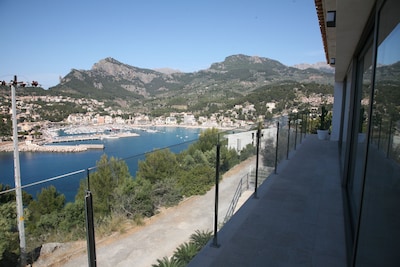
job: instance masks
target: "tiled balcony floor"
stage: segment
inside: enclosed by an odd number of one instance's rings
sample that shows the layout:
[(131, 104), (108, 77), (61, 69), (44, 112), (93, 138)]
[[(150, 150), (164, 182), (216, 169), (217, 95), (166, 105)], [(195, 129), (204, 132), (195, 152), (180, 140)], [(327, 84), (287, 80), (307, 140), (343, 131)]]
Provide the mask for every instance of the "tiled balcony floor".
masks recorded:
[(340, 183), (338, 147), (337, 142), (321, 141), (314, 135), (309, 135), (288, 160), (279, 165), (278, 174), (270, 176), (258, 189), (257, 198), (251, 197), (223, 228), (219, 231), (218, 238), (219, 249), (208, 245), (192, 260), (189, 266), (219, 266), (276, 266), (346, 266), (346, 253), (342, 194)]

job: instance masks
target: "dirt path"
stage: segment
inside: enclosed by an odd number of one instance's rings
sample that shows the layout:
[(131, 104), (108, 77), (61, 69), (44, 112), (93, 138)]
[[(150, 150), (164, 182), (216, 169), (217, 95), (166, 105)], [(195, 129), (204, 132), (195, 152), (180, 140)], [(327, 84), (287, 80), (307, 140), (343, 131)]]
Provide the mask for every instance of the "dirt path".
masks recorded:
[[(160, 259), (165, 256), (171, 256), (176, 248), (181, 244), (188, 241), (191, 234), (198, 230), (212, 230), (214, 218), (214, 202), (215, 192), (214, 188), (202, 196), (197, 196), (189, 198), (182, 202), (177, 206), (166, 209), (149, 219), (144, 226), (135, 227), (122, 234), (117, 234), (102, 240), (96, 244), (96, 252), (97, 266), (113, 266), (111, 267), (133, 266), (148, 267), (155, 263), (157, 259)], [(220, 184), (218, 221), (222, 222), (226, 214), (227, 210), (240, 179), (245, 176), (255, 165), (255, 156), (238, 165), (224, 175)], [(63, 253), (65, 255), (58, 255), (57, 250), (53, 253), (56, 258), (50, 257), (37, 266), (67, 266), (65, 267), (87, 266), (86, 243), (80, 242), (73, 245), (75, 248)], [(247, 198), (251, 194), (245, 194)], [(53, 265), (48, 263), (53, 261)], [(57, 262), (56, 264), (51, 258)]]

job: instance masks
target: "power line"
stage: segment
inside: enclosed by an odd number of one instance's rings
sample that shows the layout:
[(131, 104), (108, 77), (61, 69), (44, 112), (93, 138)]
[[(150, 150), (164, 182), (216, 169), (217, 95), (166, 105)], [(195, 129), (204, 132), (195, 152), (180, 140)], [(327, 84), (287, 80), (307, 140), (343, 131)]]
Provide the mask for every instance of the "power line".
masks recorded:
[[(22, 189), (34, 186), (52, 181), (58, 180), (66, 177), (81, 173), (85, 173), (86, 169), (82, 169), (80, 170), (79, 170), (67, 173), (49, 178), (45, 179), (39, 181), (24, 185), (21, 185), (20, 188)], [(167, 149), (194, 142), (198, 139), (194, 139), (185, 142), (172, 145), (157, 149), (154, 150), (150, 152), (146, 152), (139, 154), (133, 155), (125, 158), (117, 159), (117, 161), (125, 161), (134, 158), (144, 156), (150, 153), (156, 152), (165, 149)], [(0, 195), (12, 192), (16, 190), (18, 188), (13, 188), (2, 191), (0, 191)], [(88, 167), (87, 170), (93, 170), (98, 168), (99, 167), (107, 166), (109, 164), (104, 164), (106, 165)]]
[[(58, 180), (66, 177), (81, 173), (83, 173), (87, 170), (94, 170), (100, 167), (104, 167), (110, 164), (103, 164), (105, 165), (97, 166), (92, 166), (85, 169), (82, 169), (75, 171), (63, 174), (34, 182), (29, 184), (23, 185), (20, 188), (22, 189), (37, 185), (46, 183), (52, 181)], [(115, 160), (120, 161), (127, 161), (134, 158), (138, 158), (152, 153), (166, 149), (169, 149), (183, 145), (192, 143), (198, 140), (199, 139), (193, 139), (184, 142), (171, 145), (145, 152), (138, 154), (133, 155), (123, 158), (118, 158)], [(0, 191), (0, 195), (12, 192), (16, 190), (16, 188), (13, 188), (2, 191)], [(228, 132), (237, 130), (238, 129), (234, 129), (232, 130), (228, 130), (219, 132), (219, 134), (227, 133)]]

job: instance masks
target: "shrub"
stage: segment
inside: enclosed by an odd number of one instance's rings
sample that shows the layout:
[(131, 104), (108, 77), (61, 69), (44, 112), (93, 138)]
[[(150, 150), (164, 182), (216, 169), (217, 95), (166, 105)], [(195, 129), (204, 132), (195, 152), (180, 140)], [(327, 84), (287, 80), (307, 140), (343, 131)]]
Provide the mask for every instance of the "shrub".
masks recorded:
[(193, 243), (189, 242), (190, 243), (184, 242), (186, 243), (181, 244), (176, 250), (173, 255), (173, 259), (174, 258), (181, 262), (186, 266), (191, 260), (198, 252), (199, 251), (197, 245)]
[(152, 264), (152, 267), (183, 267), (186, 265), (179, 260), (173, 257), (169, 258), (168, 257), (164, 257), (160, 260), (161, 259), (157, 259), (157, 264)]
[(213, 235), (212, 231), (209, 230), (205, 231), (196, 230), (195, 233), (190, 236), (190, 242), (196, 245), (199, 251), (205, 246), (212, 237)]

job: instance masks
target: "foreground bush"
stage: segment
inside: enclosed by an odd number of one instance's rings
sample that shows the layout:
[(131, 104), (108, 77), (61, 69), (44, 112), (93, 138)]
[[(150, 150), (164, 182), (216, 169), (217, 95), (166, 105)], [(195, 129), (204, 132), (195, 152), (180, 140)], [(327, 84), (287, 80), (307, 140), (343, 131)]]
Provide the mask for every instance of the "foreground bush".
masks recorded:
[(188, 265), (189, 263), (197, 254), (208, 242), (212, 237), (212, 231), (204, 231), (196, 230), (195, 233), (190, 236), (190, 241), (182, 244), (178, 246), (171, 258), (166, 257), (157, 260), (157, 264), (153, 264), (152, 267), (183, 267)]

